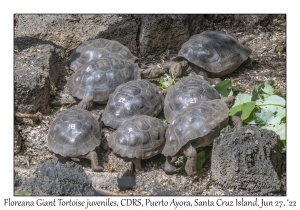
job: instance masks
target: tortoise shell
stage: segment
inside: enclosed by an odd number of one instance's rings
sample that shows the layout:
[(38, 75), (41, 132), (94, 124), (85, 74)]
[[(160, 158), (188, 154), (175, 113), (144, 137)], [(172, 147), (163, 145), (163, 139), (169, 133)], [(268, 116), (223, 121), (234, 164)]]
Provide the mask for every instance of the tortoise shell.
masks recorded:
[(187, 42), (183, 44), (176, 58), (185, 58), (190, 62), (202, 68), (207, 71), (212, 73), (216, 77), (221, 77), (231, 73), (239, 67), (248, 58), (251, 53), (251, 49), (246, 46), (242, 45), (234, 35), (228, 34), (221, 31), (205, 31), (201, 33), (191, 36)]
[(220, 96), (216, 89), (213, 87), (206, 81), (202, 79), (198, 76), (187, 76), (178, 81), (175, 85), (169, 86), (167, 89), (167, 94), (164, 103), (164, 114), (168, 122), (172, 122), (181, 110), (182, 110), (193, 104), (197, 103), (200, 101), (218, 99), (220, 99)]
[(106, 103), (110, 94), (114, 91), (116, 87), (122, 84), (134, 79), (135, 74), (139, 69), (137, 64), (122, 59), (110, 57), (103, 58), (99, 58), (98, 60), (92, 61), (86, 65), (82, 66), (75, 73), (71, 75), (67, 84), (72, 96), (77, 97), (79, 100), (87, 96), (93, 96), (93, 101), (96, 102), (102, 103), (102, 102)]
[(102, 120), (106, 126), (113, 127), (111, 128), (117, 129), (120, 124), (127, 119), (133, 116), (138, 115), (146, 115), (155, 117), (160, 113), (163, 108), (163, 104), (164, 98), (162, 92), (160, 88), (154, 84), (145, 79), (139, 80), (130, 81), (117, 87), (116, 89), (109, 97), (106, 108), (105, 108), (102, 116)]
[(76, 157), (84, 155), (93, 150), (100, 145), (101, 141), (101, 126), (98, 121), (94, 118), (92, 114), (85, 110), (73, 107), (62, 111), (54, 120), (50, 126), (48, 134), (48, 140), (47, 145), (50, 150), (59, 155), (67, 157)]
[(110, 135), (107, 140), (109, 147), (111, 147), (114, 153), (124, 158), (128, 158), (147, 159), (161, 153), (165, 143), (165, 130), (166, 128), (161, 120), (157, 118), (152, 117), (145, 115), (140, 115), (138, 116), (134, 116), (128, 119), (121, 124), (117, 130)]
[(90, 40), (83, 42), (74, 50), (73, 51), (68, 60), (70, 67), (73, 71), (76, 71), (85, 65), (92, 61), (97, 60), (100, 58), (107, 57), (114, 57), (128, 61), (134, 63), (137, 59), (130, 51), (127, 47), (116, 41), (99, 38), (100, 39)]
[(194, 148), (207, 146), (212, 143), (214, 139), (218, 136), (221, 130), (228, 125), (229, 115), (228, 117), (229, 109), (224, 101), (220, 99), (214, 99), (216, 100), (205, 101), (201, 101), (188, 107), (180, 112), (176, 117), (174, 121), (170, 124), (166, 132), (166, 143), (164, 148), (162, 154), (166, 156), (174, 156), (185, 145), (190, 141)]

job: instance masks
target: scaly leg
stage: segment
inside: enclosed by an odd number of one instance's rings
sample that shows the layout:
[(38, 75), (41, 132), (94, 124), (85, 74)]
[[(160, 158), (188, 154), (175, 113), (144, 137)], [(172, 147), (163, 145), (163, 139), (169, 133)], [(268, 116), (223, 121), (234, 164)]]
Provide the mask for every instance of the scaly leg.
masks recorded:
[(98, 172), (104, 171), (103, 170), (103, 168), (99, 165), (97, 153), (95, 151), (91, 151), (86, 155), (83, 157), (86, 158), (90, 160), (91, 160), (91, 166), (93, 170), (93, 171)]
[(186, 148), (183, 153), (187, 158), (186, 164), (185, 166), (185, 170), (189, 176), (192, 176), (196, 174), (197, 172), (196, 159), (197, 161), (197, 152), (195, 148), (190, 144), (190, 143), (186, 145)]

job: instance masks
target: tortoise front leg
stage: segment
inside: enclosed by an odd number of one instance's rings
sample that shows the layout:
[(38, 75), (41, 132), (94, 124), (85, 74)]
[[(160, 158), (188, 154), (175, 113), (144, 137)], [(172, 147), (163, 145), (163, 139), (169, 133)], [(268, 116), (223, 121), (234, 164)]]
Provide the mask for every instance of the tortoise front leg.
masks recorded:
[(241, 128), (243, 125), (243, 123), (240, 117), (238, 116), (233, 116), (229, 117), (229, 124), (233, 126), (237, 129)]
[(190, 143), (186, 145), (186, 147), (183, 152), (187, 159), (185, 167), (185, 170), (189, 176), (192, 176), (196, 174), (197, 172), (196, 159), (197, 161), (197, 152), (195, 148), (194, 148)]
[(88, 110), (92, 108), (93, 104), (93, 96), (86, 96), (86, 98), (85, 96), (77, 106), (78, 107), (82, 109)]
[(180, 62), (172, 61), (165, 63), (164, 68), (165, 71), (168, 72), (169, 72), (170, 76), (174, 77), (178, 77), (182, 76), (183, 71), (182, 70), (182, 66)]
[(149, 79), (153, 79), (158, 78), (164, 74), (165, 73), (164, 69), (154, 65), (151, 65), (146, 68), (147, 69), (142, 69), (140, 70), (141, 74), (140, 78)]
[(132, 175), (135, 171), (135, 169), (142, 170), (141, 164), (141, 160), (139, 159), (133, 158), (129, 160), (132, 162), (131, 171), (132, 169)]
[(166, 157), (166, 159), (164, 169), (165, 173), (169, 175), (177, 173), (175, 172), (176, 168), (172, 163), (171, 157)]
[(91, 151), (82, 158), (86, 158), (90, 160), (91, 162), (91, 166), (93, 171), (98, 172), (104, 171), (103, 170), (103, 168), (99, 165), (97, 153), (95, 151)]

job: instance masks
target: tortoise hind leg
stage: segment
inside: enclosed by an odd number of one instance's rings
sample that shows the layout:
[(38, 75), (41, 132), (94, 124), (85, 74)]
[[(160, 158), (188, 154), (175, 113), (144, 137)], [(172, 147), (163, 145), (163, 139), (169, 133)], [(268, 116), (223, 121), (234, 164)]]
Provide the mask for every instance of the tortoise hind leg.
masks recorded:
[(81, 101), (81, 102), (76, 106), (82, 109), (88, 110), (92, 108), (93, 104), (93, 97), (91, 96), (88, 96), (84, 97)]
[(193, 176), (193, 175), (197, 174), (197, 168), (196, 164), (197, 156), (197, 152), (195, 148), (189, 143), (190, 144), (187, 144), (186, 148), (183, 153), (187, 158), (186, 164), (185, 166), (185, 170), (189, 176)]
[(104, 171), (103, 170), (103, 168), (99, 165), (97, 153), (95, 151), (91, 151), (86, 155), (83, 157), (86, 158), (90, 160), (91, 162), (91, 166), (93, 170), (93, 171), (98, 172)]

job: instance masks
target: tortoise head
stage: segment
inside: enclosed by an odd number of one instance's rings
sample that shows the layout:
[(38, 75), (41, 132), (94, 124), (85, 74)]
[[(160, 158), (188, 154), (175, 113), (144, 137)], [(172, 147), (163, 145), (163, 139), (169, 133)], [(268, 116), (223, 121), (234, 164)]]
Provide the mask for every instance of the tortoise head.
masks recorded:
[(229, 97), (224, 97), (220, 100), (222, 100), (226, 103), (228, 108), (231, 108), (233, 105), (235, 100), (235, 96), (227, 96)]

